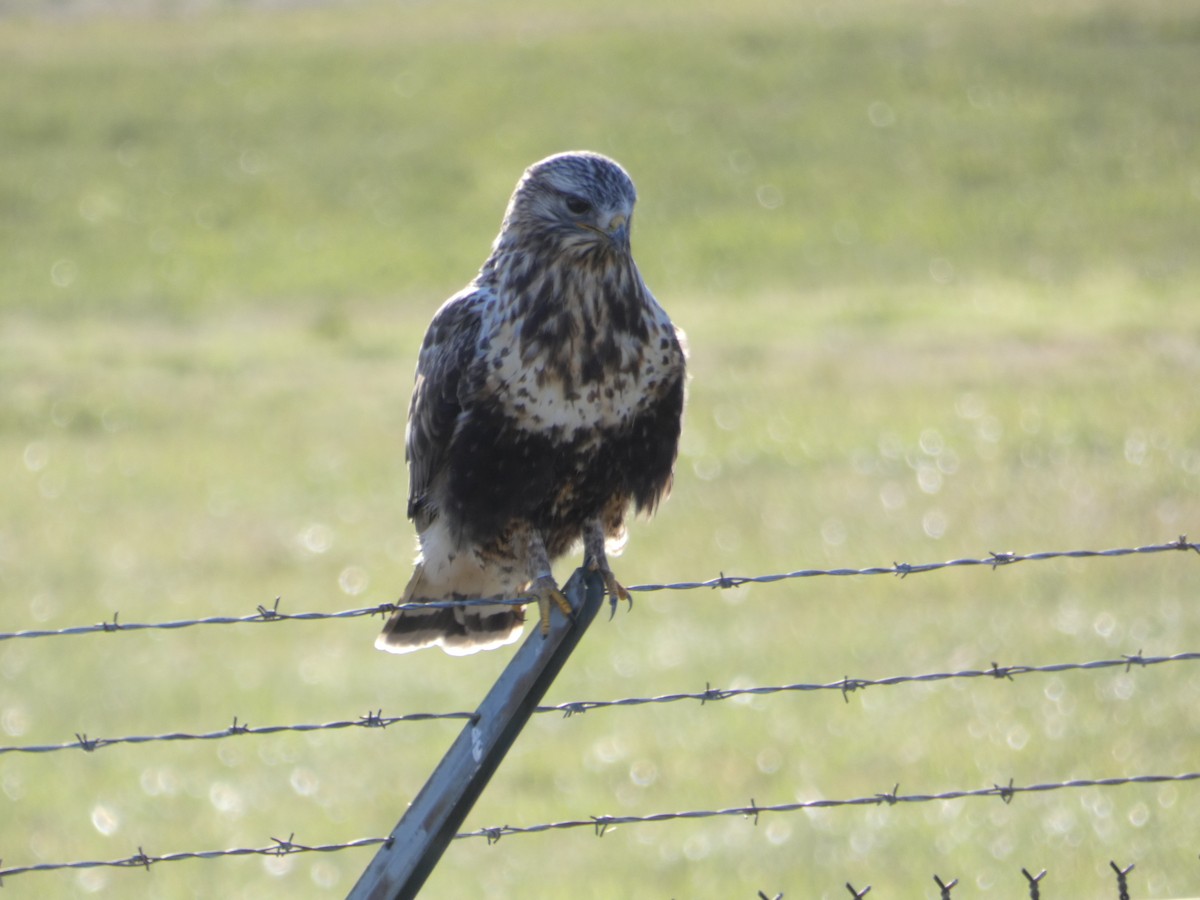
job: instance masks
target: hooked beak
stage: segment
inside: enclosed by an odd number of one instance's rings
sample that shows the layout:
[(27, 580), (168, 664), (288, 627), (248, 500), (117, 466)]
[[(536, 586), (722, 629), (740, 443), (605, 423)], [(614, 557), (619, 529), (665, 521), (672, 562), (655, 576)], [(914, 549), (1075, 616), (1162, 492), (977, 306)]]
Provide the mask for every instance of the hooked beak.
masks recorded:
[(618, 214), (609, 221), (607, 228), (607, 235), (613, 242), (627, 248), (630, 242), (629, 220), (624, 214)]

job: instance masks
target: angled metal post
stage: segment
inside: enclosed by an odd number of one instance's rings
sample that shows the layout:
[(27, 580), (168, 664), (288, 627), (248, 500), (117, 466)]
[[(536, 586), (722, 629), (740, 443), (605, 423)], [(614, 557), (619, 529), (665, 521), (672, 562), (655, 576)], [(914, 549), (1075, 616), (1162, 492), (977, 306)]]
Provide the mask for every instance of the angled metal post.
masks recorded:
[(578, 568), (562, 590), (575, 611), (572, 620), (553, 612), (549, 632), (544, 638), (535, 627), (459, 735), (347, 897), (351, 900), (404, 900), (415, 897), (477, 799), (601, 606), (604, 594), (603, 582), (597, 573)]

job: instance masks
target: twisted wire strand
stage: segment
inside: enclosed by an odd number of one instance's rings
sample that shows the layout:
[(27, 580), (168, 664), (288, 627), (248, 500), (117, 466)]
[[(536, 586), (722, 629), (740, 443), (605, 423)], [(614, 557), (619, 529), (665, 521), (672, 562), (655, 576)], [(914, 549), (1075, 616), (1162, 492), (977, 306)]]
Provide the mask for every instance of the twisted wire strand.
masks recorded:
[[(909, 575), (960, 567), (986, 566), (993, 569), (1021, 562), (1042, 561), (1066, 558), (1080, 559), (1111, 558), (1189, 550), (1200, 554), (1200, 544), (1189, 542), (1185, 534), (1172, 542), (1135, 547), (1092, 550), (1047, 551), (1025, 554), (1010, 552), (991, 552), (983, 558), (961, 558), (938, 562), (915, 564), (896, 562), (889, 566), (826, 569), (812, 568), (783, 573), (752, 576), (721, 575), (705, 581), (634, 585), (627, 588), (630, 592), (681, 591), (704, 588), (728, 589), (751, 583), (765, 584), (804, 578), (891, 575), (903, 578)], [(528, 601), (523, 598), (504, 600), (465, 599), (403, 604), (387, 603), (336, 612), (281, 613), (278, 597), (271, 608), (260, 604), (254, 614), (243, 616), (219, 616), (154, 623), (121, 623), (117, 612), (111, 620), (95, 624), (54, 629), (0, 632), (0, 640), (29, 639), (156, 629), (171, 630), (204, 625), (256, 624), (287, 621), (319, 621), (389, 615), (396, 610), (442, 608), (482, 605), (523, 605)]]
[[(603, 815), (524, 826), (493, 826), (456, 834), (455, 840), (483, 837), (490, 845), (505, 836), (529, 834), (578, 828), (592, 828), (595, 835), (601, 837), (616, 826), (736, 816), (751, 819), (756, 826), (762, 813), (785, 813), (805, 810), (905, 804), (993, 797), (1009, 804), (1016, 795), (1086, 788), (1110, 788), (1138, 784), (1182, 783), (1200, 780), (1200, 771), (1171, 775), (1154, 775), (1070, 780), (1061, 782), (1024, 785), (1007, 784), (968, 790), (956, 790), (930, 794), (901, 794), (898, 785), (887, 791), (868, 796), (844, 799), (822, 799), (761, 806), (752, 799), (748, 805), (723, 808), (652, 813), (647, 815)], [(148, 868), (159, 863), (244, 856), (284, 856), (299, 853), (324, 853), (387, 844), (392, 838), (370, 837), (338, 843), (308, 845), (296, 842), (294, 833), (287, 839), (271, 838), (273, 844), (262, 847), (180, 852), (161, 855), (148, 854), (140, 846), (136, 853), (121, 859), (40, 863), (24, 866), (0, 867), (0, 887), (4, 878), (27, 873), (98, 868)]]
[(756, 824), (760, 813), (782, 813), (812, 809), (890, 805), (957, 800), (967, 798), (996, 797), (1008, 803), (1019, 794), (1097, 787), (1108, 788), (1136, 784), (1200, 781), (1200, 771), (1175, 775), (1147, 775), (1092, 779), (1073, 779), (1068, 781), (1020, 786), (1012, 783), (976, 789), (947, 791), (933, 794), (900, 794), (898, 783), (890, 791), (849, 799), (822, 799), (772, 805), (758, 805), (752, 798), (749, 805), (718, 809), (617, 816), (604, 815), (525, 826), (495, 826), (457, 834), (456, 839), (483, 837), (493, 844), (505, 835), (528, 834), (583, 827), (593, 827), (598, 837), (614, 826), (691, 819), (737, 816), (752, 818)]
[(0, 887), (3, 878), (26, 873), (99, 868), (147, 868), (158, 863), (245, 856), (285, 856), (290, 854), (312, 852), (321, 853), (373, 846), (388, 842), (389, 838), (365, 838), (339, 843), (315, 845), (306, 845), (293, 842), (294, 834), (288, 839), (271, 838), (273, 845), (256, 848), (233, 848), (217, 850), (188, 851), (157, 855), (146, 854), (140, 846), (138, 852), (128, 857), (109, 860), (87, 860), (45, 863), (4, 868), (0, 867)]
[(1128, 548), (1115, 548), (1104, 550), (1045, 551), (1026, 554), (990, 551), (986, 558), (961, 558), (938, 562), (915, 564), (896, 562), (891, 565), (865, 568), (804, 569), (786, 573), (752, 576), (721, 576), (706, 581), (639, 585), (627, 589), (633, 591), (684, 590), (703, 588), (730, 588), (749, 583), (769, 583), (802, 578), (828, 576), (839, 577), (875, 575), (894, 575), (902, 578), (909, 575), (958, 567), (986, 566), (993, 569), (1021, 562), (1042, 561), (1066, 558), (1082, 559), (1119, 557), (1160, 553), (1173, 550), (1200, 552), (1200, 544), (1189, 542), (1185, 534), (1173, 542)]
[[(840, 692), (848, 703), (850, 693), (872, 687), (884, 687), (962, 679), (1010, 680), (1023, 675), (1124, 668), (1127, 673), (1131, 668), (1200, 661), (1200, 652), (1186, 652), (1163, 656), (1146, 656), (1140, 652), (1116, 658), (1082, 662), (1002, 666), (994, 662), (991, 668), (892, 676), (876, 679), (846, 677), (836, 681), (821, 683), (802, 683), (722, 689), (709, 685), (702, 691), (602, 700), (582, 700), (535, 707), (537, 714), (557, 713), (568, 717), (599, 709), (692, 701), (702, 704), (731, 698), (826, 691)], [(415, 713), (386, 717), (380, 709), (352, 719), (321, 723), (251, 726), (239, 722), (235, 716), (231, 727), (203, 733), (174, 732), (165, 734), (106, 738), (91, 738), (77, 732), (74, 741), (56, 744), (12, 746), (0, 746), (0, 753), (48, 753), (69, 750), (93, 751), (110, 746), (161, 742), (218, 740), (243, 735), (264, 735), (288, 732), (304, 732), (358, 728), (385, 728), (398, 723), (441, 720), (471, 720), (475, 713), (463, 711)]]

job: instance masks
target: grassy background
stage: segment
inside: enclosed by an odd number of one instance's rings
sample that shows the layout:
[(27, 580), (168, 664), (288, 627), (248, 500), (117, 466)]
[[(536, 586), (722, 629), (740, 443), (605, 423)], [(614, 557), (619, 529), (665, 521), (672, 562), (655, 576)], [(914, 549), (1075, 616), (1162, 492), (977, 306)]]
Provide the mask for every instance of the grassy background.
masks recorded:
[[(520, 169), (549, 152), (585, 145), (621, 159), (642, 190), (634, 248), (650, 284), (691, 338), (693, 380), (675, 494), (652, 524), (638, 523), (617, 571), (627, 584), (1048, 549), (1132, 545), (1200, 532), (1200, 184), (1199, 5), (1189, 2), (840, 3), (577, 3), (569, 10), (507, 2), (350, 3), (280, 8), (187, 4), (0, 4), (0, 630), (245, 614), (281, 595), (283, 610), (336, 610), (394, 599), (408, 577), (412, 546), (400, 443), (415, 351), (432, 310), (478, 268)], [(615, 711), (533, 722), (468, 820), (468, 827), (877, 794), (1200, 769), (1200, 677), (1183, 666), (905, 687)], [(596, 839), (587, 831), (455, 843), (427, 885), (430, 896), (542, 897), (843, 896), (846, 880), (897, 896), (938, 896), (930, 876), (959, 877), (970, 896), (1023, 893), (1021, 867), (1048, 868), (1046, 896), (1114, 894), (1108, 860), (1132, 863), (1139, 897), (1198, 895), (1196, 788), (1170, 785), (913, 806), (631, 826)], [(643, 594), (632, 613), (597, 624), (553, 688), (551, 702), (745, 686), (1182, 652), (1200, 644), (1195, 559), (1181, 555), (946, 571), (907, 579), (804, 580), (722, 593)], [(0, 856), (6, 865), (266, 844), (270, 835), (312, 843), (386, 834), (460, 728), (454, 722), (39, 756), (0, 754)], [(371, 650), (376, 620), (0, 642), (0, 742), (9, 745), (254, 725), (473, 708), (510, 655), (388, 657)], [(371, 856), (364, 851), (12, 877), (5, 896), (254, 897), (345, 894)]]

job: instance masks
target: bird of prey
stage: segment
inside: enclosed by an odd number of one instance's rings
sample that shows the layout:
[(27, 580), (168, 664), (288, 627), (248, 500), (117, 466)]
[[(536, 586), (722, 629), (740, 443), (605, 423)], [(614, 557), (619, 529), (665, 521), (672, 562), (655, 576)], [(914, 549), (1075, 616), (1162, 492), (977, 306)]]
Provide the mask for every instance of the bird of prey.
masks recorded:
[[(408, 511), (420, 538), (415, 570), (402, 599), (405, 604), (466, 599), (524, 600), (538, 603), (543, 635), (548, 629), (552, 603), (569, 615), (571, 608), (552, 577), (551, 564), (582, 540), (586, 563), (600, 572), (610, 598), (630, 599), (611, 571), (606, 552), (619, 553), (630, 508), (650, 514), (670, 490), (684, 407), (685, 340), (646, 286), (630, 253), (630, 227), (637, 194), (630, 178), (617, 162), (592, 152), (567, 152), (530, 165), (516, 185), (490, 254), (475, 279), (436, 311), (420, 350), (406, 433), (406, 457), (410, 475)], [(525, 607), (510, 603), (406, 608), (394, 612), (376, 641), (377, 648), (398, 654), (434, 645), (457, 656), (512, 643), (522, 632)]]

